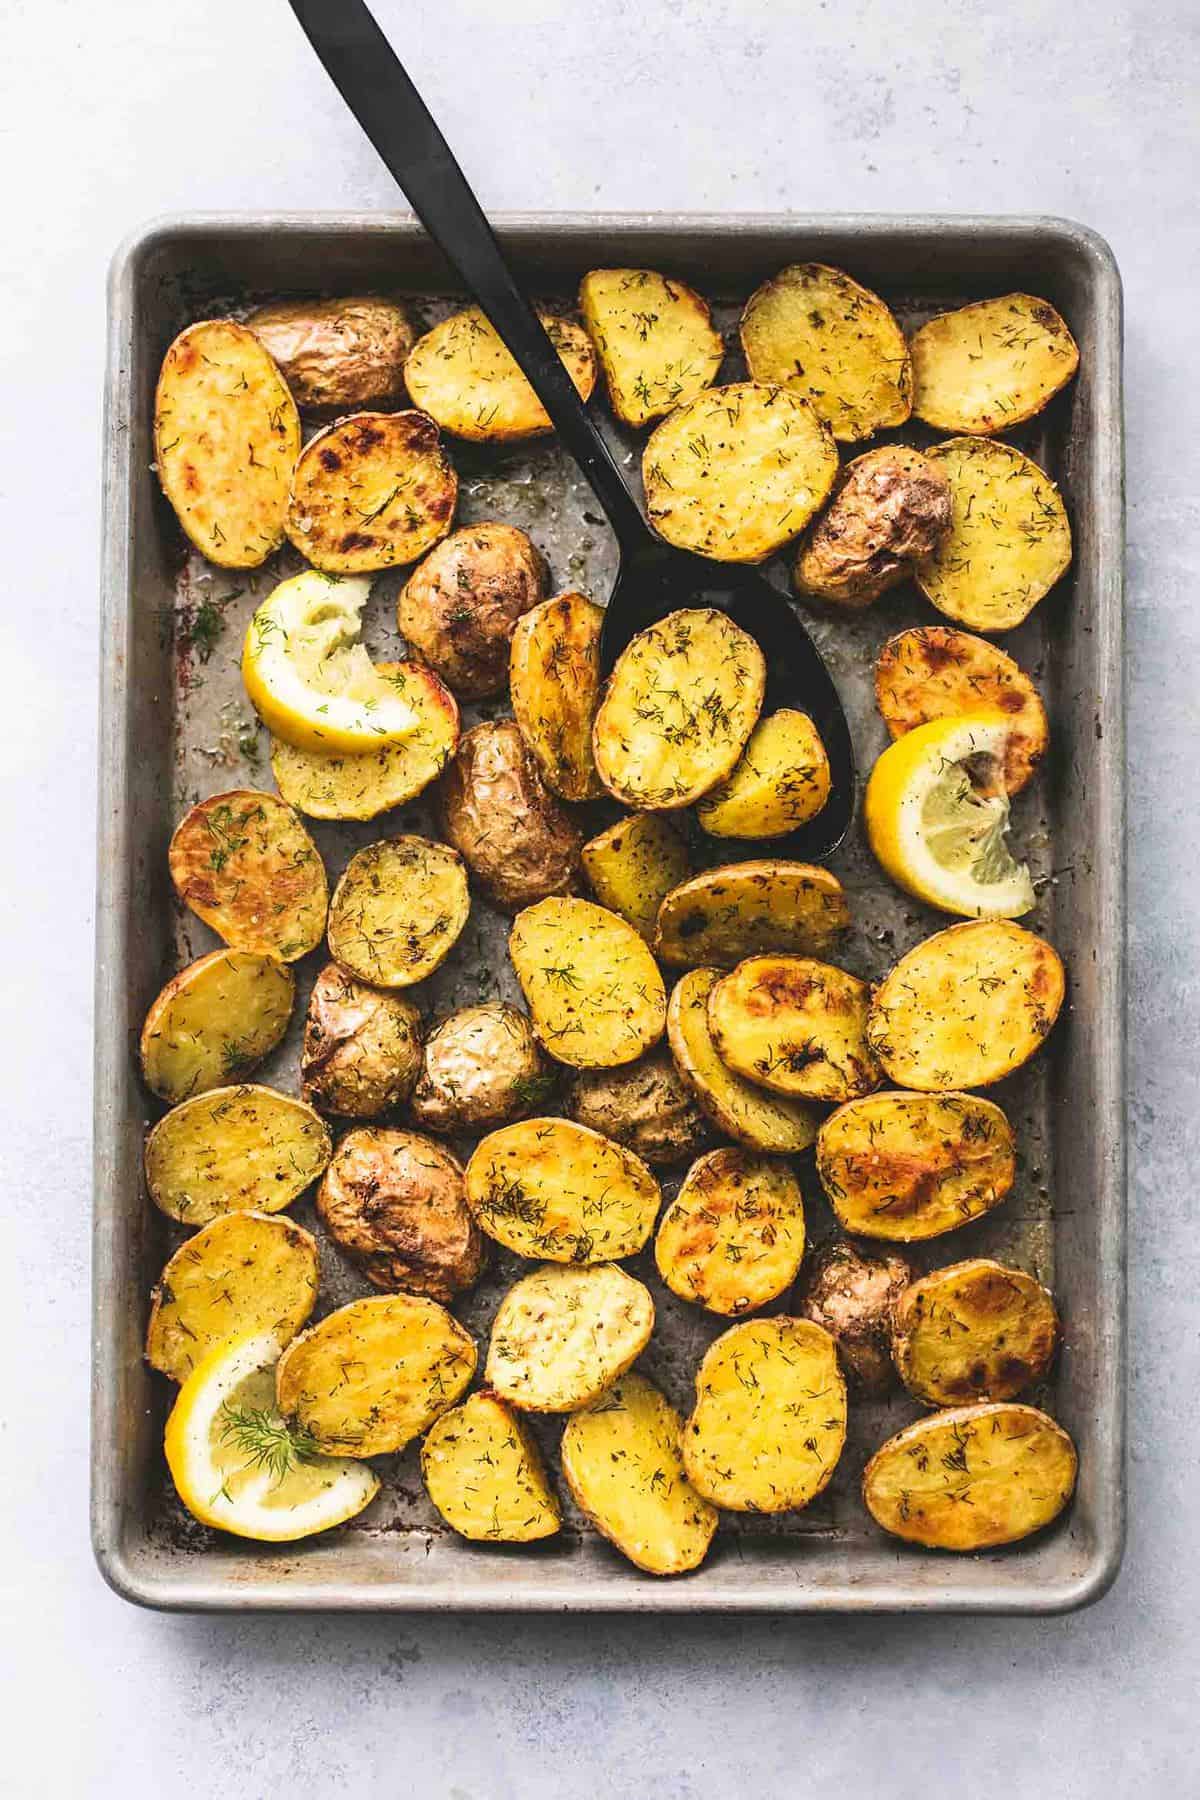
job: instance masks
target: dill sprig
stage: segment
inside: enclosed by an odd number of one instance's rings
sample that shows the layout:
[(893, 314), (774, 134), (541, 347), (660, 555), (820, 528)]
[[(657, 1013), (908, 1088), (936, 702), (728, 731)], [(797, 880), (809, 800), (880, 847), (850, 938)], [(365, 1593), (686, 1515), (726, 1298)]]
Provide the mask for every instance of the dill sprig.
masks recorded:
[(232, 1444), (252, 1467), (260, 1467), (270, 1472), (273, 1486), (279, 1486), (296, 1465), (316, 1460), (323, 1453), (317, 1441), (304, 1427), (292, 1427), (273, 1409), (234, 1405), (226, 1401), (220, 1410), (221, 1444)]

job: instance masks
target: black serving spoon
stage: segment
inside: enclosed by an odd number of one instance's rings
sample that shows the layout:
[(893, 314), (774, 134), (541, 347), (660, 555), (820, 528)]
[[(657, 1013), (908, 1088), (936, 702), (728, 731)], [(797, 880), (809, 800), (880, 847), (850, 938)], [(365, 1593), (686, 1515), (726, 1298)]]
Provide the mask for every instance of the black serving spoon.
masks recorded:
[(586, 477), (617, 540), (621, 558), (602, 629), (601, 656), (606, 674), (633, 635), (679, 607), (708, 606), (721, 609), (758, 641), (769, 670), (764, 711), (790, 705), (810, 713), (826, 748), (831, 768), (831, 794), (820, 814), (788, 837), (771, 841), (771, 851), (811, 860), (827, 857), (842, 842), (853, 816), (855, 789), (854, 753), (845, 713), (823, 658), (786, 599), (753, 567), (712, 561), (668, 545), (649, 528), (544, 330), (504, 260), (488, 222), (427, 108), (363, 0), (290, 0), (293, 10), (323, 65), (426, 229), (474, 295), (537, 394), (562, 441)]

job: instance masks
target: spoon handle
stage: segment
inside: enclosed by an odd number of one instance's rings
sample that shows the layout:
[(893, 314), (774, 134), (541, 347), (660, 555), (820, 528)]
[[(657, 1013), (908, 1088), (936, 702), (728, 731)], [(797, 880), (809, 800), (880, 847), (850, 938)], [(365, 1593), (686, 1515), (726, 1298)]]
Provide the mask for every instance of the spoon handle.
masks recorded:
[(551, 342), (510, 271), (487, 220), (431, 114), (363, 0), (290, 0), (292, 8), (324, 67), (428, 232), (475, 296), (536, 393), (566, 447), (588, 481), (622, 548), (644, 543), (651, 534)]

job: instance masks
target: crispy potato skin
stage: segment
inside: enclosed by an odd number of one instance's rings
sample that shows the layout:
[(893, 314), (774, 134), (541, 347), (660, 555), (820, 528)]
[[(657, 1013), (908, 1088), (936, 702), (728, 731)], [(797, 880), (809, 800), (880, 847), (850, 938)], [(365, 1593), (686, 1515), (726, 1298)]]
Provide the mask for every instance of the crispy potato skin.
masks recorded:
[(670, 966), (687, 968), (708, 965), (731, 967), (754, 954), (793, 953), (822, 956), (832, 949), (851, 921), (845, 895), (838, 877), (815, 865), (767, 858), (726, 865), (705, 871), (681, 883), (664, 897), (658, 913), (654, 943), (655, 955)]
[(932, 552), (950, 527), (952, 512), (950, 484), (943, 470), (929, 458), (906, 446), (885, 446), (855, 459), (844, 469), (829, 505), (806, 537), (796, 561), (794, 575), (797, 592), (851, 608), (864, 607), (911, 574), (914, 561)]
[(328, 942), (333, 959), (349, 974), (368, 984), (386, 988), (408, 988), (428, 976), (445, 960), (467, 921), (470, 905), (465, 866), (455, 850), (444, 844), (409, 833), (365, 846), (351, 858), (338, 883), (329, 909)]
[[(544, 435), (552, 429), (550, 419), (512, 357), (480, 308), (471, 306), (440, 322), (418, 340), (406, 364), (405, 379), (411, 398), (452, 435), (474, 442), (511, 442)], [(596, 380), (595, 352), (585, 330), (575, 321), (540, 307), (537, 314), (583, 401), (589, 400)]]
[(786, 835), (818, 814), (827, 802), (832, 781), (827, 754), (812, 719), (803, 712), (785, 708), (759, 720), (740, 759), (728, 777), (697, 801), (696, 816), (703, 830), (713, 837), (767, 839)]
[(794, 1281), (805, 1249), (805, 1223), (801, 1187), (787, 1162), (724, 1146), (699, 1158), (688, 1171), (676, 1197), (663, 1214), (655, 1239), (655, 1262), (662, 1280), (675, 1294), (720, 1315), (737, 1318), (779, 1297)]
[(184, 1242), (167, 1263), (152, 1293), (145, 1353), (149, 1365), (181, 1383), (206, 1354), (229, 1336), (270, 1331), (284, 1344), (306, 1323), (316, 1301), (319, 1275), (318, 1246), (311, 1234), (289, 1219), (245, 1210), (216, 1218)]
[(632, 1365), (650, 1340), (656, 1313), (649, 1290), (616, 1263), (568, 1264), (550, 1262), (522, 1277), (503, 1298), (495, 1316), (484, 1380), (502, 1398), (528, 1412), (566, 1412), (594, 1401)]
[(978, 302), (932, 318), (911, 339), (915, 415), (936, 429), (986, 436), (1009, 429), (1036, 415), (1075, 374), (1079, 360), (1078, 349), (1064, 320), (1050, 303), (1031, 295), (1015, 293)]
[(914, 1277), (912, 1267), (898, 1252), (867, 1256), (845, 1239), (831, 1241), (816, 1252), (804, 1272), (794, 1308), (796, 1314), (823, 1327), (833, 1338), (851, 1391), (870, 1397), (883, 1397), (895, 1384), (895, 1372), (890, 1351), (891, 1330), (896, 1305)]
[(465, 734), (439, 788), (439, 811), (444, 835), (463, 857), (480, 889), (497, 905), (511, 913), (553, 895), (569, 894), (577, 889), (582, 833), (544, 783), (537, 765), (514, 720), (481, 723)]
[(646, 944), (626, 921), (589, 901), (567, 897), (545, 899), (519, 913), (508, 938), (510, 957), (540, 1041), (555, 1060), (573, 1067), (608, 1068), (633, 1062), (663, 1036), (667, 1001), (662, 977)]
[(466, 1166), (467, 1200), (486, 1234), (518, 1254), (550, 1261), (580, 1264), (615, 1260), (636, 1254), (649, 1238), (661, 1200), (659, 1184), (647, 1166), (627, 1149), (586, 1128), (564, 1119), (541, 1117), (503, 1127), (481, 1140)]
[(451, 527), (457, 499), (457, 475), (442, 445), (437, 424), (423, 413), (411, 410), (392, 413), (363, 411), (336, 421), (308, 442), (295, 465), (287, 517), (287, 536), (314, 567), (330, 574), (366, 573), (416, 561), (444, 537)]
[(881, 1072), (866, 1039), (870, 984), (836, 967), (808, 958), (775, 955), (748, 958), (714, 985), (708, 1001), (709, 1024), (718, 1055), (737, 1074), (777, 1093), (818, 1102), (844, 1102), (878, 1086)]
[(710, 1124), (680, 1076), (668, 1051), (661, 1045), (633, 1063), (614, 1069), (583, 1069), (571, 1075), (564, 1097), (564, 1110), (571, 1119), (624, 1145), (652, 1167), (672, 1166), (690, 1158), (707, 1148), (713, 1135)]
[(929, 1406), (955, 1406), (971, 1400), (1009, 1401), (1046, 1374), (1060, 1337), (1058, 1316), (1051, 1295), (1032, 1276), (989, 1259), (976, 1259), (936, 1270), (908, 1287), (895, 1308), (892, 1349), (896, 1368), (909, 1393)]
[(813, 1143), (817, 1128), (816, 1115), (801, 1102), (770, 1093), (736, 1075), (718, 1056), (709, 1025), (708, 1002), (712, 989), (722, 974), (719, 969), (703, 968), (689, 971), (676, 983), (668, 1002), (667, 1037), (678, 1073), (694, 1095), (698, 1105), (720, 1133), (746, 1148), (777, 1154), (793, 1154)]
[(323, 1173), (333, 1150), (328, 1126), (308, 1104), (266, 1086), (247, 1084), (213, 1089), (182, 1102), (159, 1120), (147, 1137), (144, 1154), (147, 1187), (153, 1202), (168, 1216), (187, 1226), (202, 1225), (223, 1214), (247, 1210), (273, 1213), (286, 1207)]
[(140, 1037), (140, 1056), (145, 1084), (159, 1097), (173, 1103), (251, 1072), (278, 1043), (286, 1031), (294, 1001), (294, 978), (288, 965), (259, 952), (219, 950), (189, 965), (164, 986), (149, 1010)]
[(418, 1008), (404, 997), (367, 986), (331, 963), (319, 974), (311, 992), (301, 1056), (301, 1089), (304, 1099), (321, 1111), (353, 1118), (373, 1118), (406, 1100), (413, 1087), (421, 1064), (421, 1016)]
[(487, 1389), (475, 1393), (433, 1423), (421, 1447), (421, 1472), (431, 1502), (452, 1528), (468, 1540), (525, 1543), (554, 1535), (561, 1526), (561, 1509), (549, 1482), (538, 1446), (520, 1415)]
[(1048, 750), (1049, 730), (1044, 706), (1030, 678), (1011, 657), (985, 639), (945, 626), (926, 626), (903, 631), (887, 641), (877, 661), (875, 677), (876, 700), (893, 741), (932, 720), (989, 707), (1002, 713), (1010, 725), (1004, 767), (1005, 786), (1010, 796), (1024, 788), (1037, 771)]
[(485, 1246), (465, 1199), (462, 1165), (442, 1146), (415, 1132), (364, 1126), (348, 1133), (341, 1141), (317, 1192), (317, 1210), (334, 1238), (377, 1289), (422, 1294), (445, 1303), (474, 1286), (482, 1272)]
[(596, 772), (592, 747), (592, 729), (600, 691), (600, 633), (604, 610), (582, 594), (570, 591), (540, 603), (519, 618), (513, 631), (510, 652), (510, 692), (515, 719), (549, 789), (567, 801), (585, 801), (604, 792)]
[(233, 948), (257, 951), (291, 962), (308, 953), (319, 942), (327, 921), (328, 887), (323, 864), (314, 843), (295, 812), (274, 794), (252, 790), (232, 790), (196, 803), (176, 828), (168, 850), (169, 871), (181, 901)]
[(584, 872), (596, 900), (634, 926), (647, 943), (653, 940), (659, 908), (667, 893), (687, 878), (691, 867), (687, 846), (676, 827), (663, 815), (641, 813), (622, 818), (583, 846), (581, 857)]
[(549, 1060), (542, 1052), (527, 1016), (504, 1002), (492, 1001), (459, 1010), (441, 1021), (426, 1038), (419, 1076), (408, 1107), (415, 1123), (430, 1131), (452, 1133), (494, 1128), (545, 1108), (555, 1084)]
[(460, 700), (480, 699), (502, 691), (509, 676), (511, 640), (518, 620), (544, 599), (547, 576), (545, 561), (526, 534), (515, 526), (484, 521), (455, 531), (410, 574), (398, 600), (397, 624), (412, 652), (431, 666)]
[(725, 353), (721, 334), (713, 327), (709, 305), (688, 284), (645, 269), (600, 269), (587, 272), (580, 285), (580, 310), (602, 365), (613, 413), (625, 423), (637, 428), (695, 397), (715, 380)]
[(364, 410), (387, 410), (404, 402), (403, 368), (416, 337), (409, 316), (398, 303), (376, 297), (348, 297), (343, 299), (285, 302), (258, 308), (244, 322), (273, 357), (298, 406), (317, 415)]

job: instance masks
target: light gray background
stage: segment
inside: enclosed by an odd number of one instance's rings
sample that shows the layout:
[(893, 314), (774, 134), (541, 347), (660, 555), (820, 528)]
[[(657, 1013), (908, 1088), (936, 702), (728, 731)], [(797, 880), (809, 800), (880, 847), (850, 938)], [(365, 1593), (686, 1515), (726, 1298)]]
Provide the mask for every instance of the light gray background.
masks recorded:
[(192, 1620), (141, 1615), (109, 1595), (94, 1572), (86, 1537), (90, 1012), (99, 451), (104, 269), (118, 238), (149, 215), (178, 208), (394, 207), (394, 191), (302, 42), (283, 0), (9, 0), (0, 52), (0, 439), (0, 768), (3, 772), (3, 1156), (0, 1336), (0, 1688), (7, 1717), (0, 1792), (23, 1796), (271, 1796), (287, 1789), (482, 1800), (736, 1793), (914, 1797), (931, 1784), (971, 1799), (1198, 1794), (1197, 1725), (1197, 1198), (1197, 669), (1200, 665), (1200, 389), (1195, 362), (1200, 152), (1200, 16), (1193, 0), (901, 0), (434, 0), (377, 6), (489, 206), (496, 208), (897, 209), (1060, 212), (1093, 224), (1112, 241), (1126, 280), (1130, 530), (1132, 1093), (1131, 1549), (1115, 1591), (1086, 1615), (1047, 1621)]

